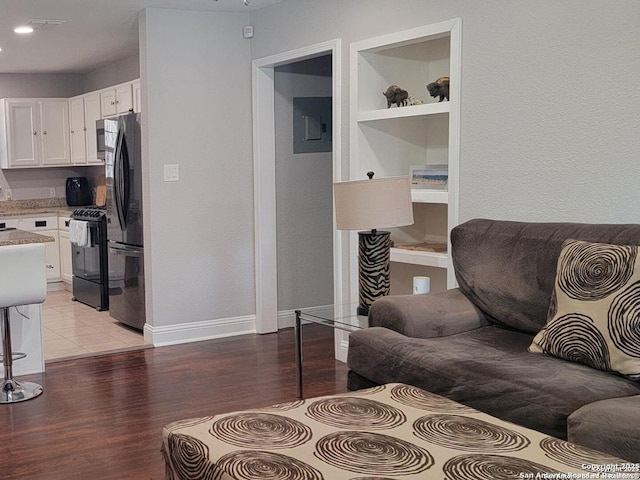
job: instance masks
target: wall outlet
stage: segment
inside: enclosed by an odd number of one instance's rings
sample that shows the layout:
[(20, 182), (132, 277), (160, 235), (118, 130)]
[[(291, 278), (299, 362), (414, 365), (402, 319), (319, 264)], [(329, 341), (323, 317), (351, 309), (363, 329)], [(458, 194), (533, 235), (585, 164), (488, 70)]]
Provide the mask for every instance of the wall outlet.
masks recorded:
[(52, 198), (56, 197), (56, 191), (55, 187), (50, 187), (49, 192), (49, 196)]
[(12, 193), (11, 189), (7, 189), (9, 188), (5, 189), (5, 199), (8, 200), (12, 200)]

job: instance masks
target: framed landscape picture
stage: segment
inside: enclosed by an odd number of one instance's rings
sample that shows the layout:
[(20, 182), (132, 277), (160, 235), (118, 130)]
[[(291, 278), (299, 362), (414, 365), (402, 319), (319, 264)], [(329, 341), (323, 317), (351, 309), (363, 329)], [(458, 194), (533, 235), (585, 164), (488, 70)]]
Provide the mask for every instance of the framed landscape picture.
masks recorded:
[(433, 165), (411, 166), (410, 169), (411, 184), (412, 188), (445, 189), (447, 188), (448, 178), (448, 167), (445, 163), (441, 165)]

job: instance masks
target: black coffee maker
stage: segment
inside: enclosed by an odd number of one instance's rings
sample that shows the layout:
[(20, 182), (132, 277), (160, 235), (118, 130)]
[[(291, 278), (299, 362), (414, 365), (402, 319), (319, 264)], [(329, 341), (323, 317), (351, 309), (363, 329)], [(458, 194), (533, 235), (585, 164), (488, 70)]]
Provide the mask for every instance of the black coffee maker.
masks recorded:
[(69, 206), (86, 206), (92, 204), (92, 196), (88, 181), (86, 177), (69, 177), (66, 181), (66, 201)]

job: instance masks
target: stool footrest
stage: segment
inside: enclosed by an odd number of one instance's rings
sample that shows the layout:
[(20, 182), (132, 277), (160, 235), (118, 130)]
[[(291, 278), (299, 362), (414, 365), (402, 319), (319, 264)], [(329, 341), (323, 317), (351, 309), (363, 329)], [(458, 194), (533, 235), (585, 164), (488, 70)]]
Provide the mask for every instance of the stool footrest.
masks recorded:
[[(26, 353), (20, 352), (12, 352), (12, 359), (15, 360), (19, 360), (24, 358), (28, 355)], [(4, 358), (4, 354), (0, 354), (0, 362), (3, 362)]]

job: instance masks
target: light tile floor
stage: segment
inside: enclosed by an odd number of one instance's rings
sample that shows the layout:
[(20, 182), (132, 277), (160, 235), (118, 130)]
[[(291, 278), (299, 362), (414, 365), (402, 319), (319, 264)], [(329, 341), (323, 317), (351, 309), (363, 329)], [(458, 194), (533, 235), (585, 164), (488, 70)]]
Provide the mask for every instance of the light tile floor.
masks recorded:
[(110, 316), (108, 311), (100, 312), (93, 308), (72, 300), (72, 293), (66, 290), (50, 291), (42, 307), (43, 317), (43, 330), (45, 361), (57, 360), (63, 358), (93, 355), (105, 352), (150, 347), (144, 341), (142, 333), (118, 322)]

